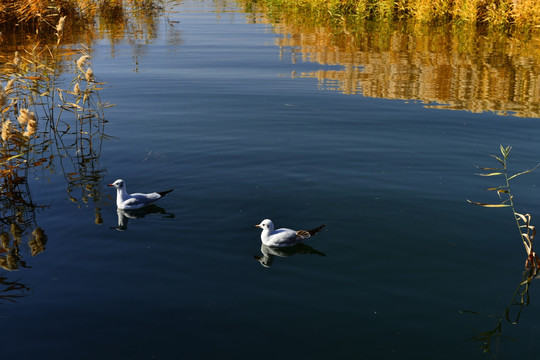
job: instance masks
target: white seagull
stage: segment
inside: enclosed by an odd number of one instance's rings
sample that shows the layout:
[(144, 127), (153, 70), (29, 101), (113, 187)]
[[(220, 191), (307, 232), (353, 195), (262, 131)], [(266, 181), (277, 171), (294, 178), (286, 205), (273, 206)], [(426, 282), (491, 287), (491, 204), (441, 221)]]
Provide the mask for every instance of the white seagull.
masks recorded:
[(261, 240), (264, 245), (271, 247), (283, 247), (292, 246), (299, 243), (320, 231), (326, 224), (322, 225), (310, 230), (298, 230), (298, 231), (286, 228), (281, 228), (274, 231), (274, 225), (272, 221), (268, 219), (264, 219), (260, 224), (254, 226), (262, 229)]
[(117, 208), (123, 210), (132, 210), (139, 209), (148, 205), (161, 198), (174, 189), (165, 191), (148, 193), (147, 194), (139, 193), (128, 194), (125, 183), (122, 179), (119, 179), (112, 183), (107, 186), (114, 186), (117, 190), (117, 198), (116, 200)]

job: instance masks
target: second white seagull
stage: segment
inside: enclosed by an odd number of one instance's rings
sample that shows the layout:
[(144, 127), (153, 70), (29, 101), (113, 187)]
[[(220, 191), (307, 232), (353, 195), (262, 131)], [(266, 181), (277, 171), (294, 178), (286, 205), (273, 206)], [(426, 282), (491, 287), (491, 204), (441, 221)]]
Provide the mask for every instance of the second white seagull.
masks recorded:
[(286, 228), (281, 228), (274, 231), (274, 225), (272, 221), (268, 219), (264, 219), (260, 224), (254, 226), (262, 229), (261, 240), (264, 245), (271, 247), (283, 247), (292, 246), (302, 242), (305, 239), (310, 237), (320, 231), (326, 224), (322, 225), (310, 230), (298, 230), (298, 231)]
[(145, 193), (136, 193), (128, 194), (124, 180), (119, 179), (112, 183), (107, 186), (112, 186), (116, 188), (117, 192), (117, 196), (116, 203), (118, 209), (127, 210), (133, 210), (142, 208), (156, 201), (164, 196), (174, 189), (159, 192)]

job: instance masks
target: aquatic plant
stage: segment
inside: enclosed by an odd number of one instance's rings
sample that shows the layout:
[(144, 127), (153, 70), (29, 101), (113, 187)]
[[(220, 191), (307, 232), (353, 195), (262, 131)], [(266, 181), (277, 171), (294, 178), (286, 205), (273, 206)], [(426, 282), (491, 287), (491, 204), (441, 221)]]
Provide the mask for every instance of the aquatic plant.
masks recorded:
[(484, 172), (476, 175), (487, 177), (498, 176), (503, 176), (505, 181), (503, 185), (487, 188), (486, 191), (495, 191), (501, 200), (499, 203), (485, 203), (466, 200), (472, 204), (488, 208), (496, 208), (509, 207), (512, 211), (517, 227), (527, 255), (525, 266), (527, 268), (533, 269), (533, 276), (535, 276), (540, 268), (540, 258), (533, 249), (533, 243), (536, 232), (535, 227), (531, 225), (531, 215), (518, 213), (515, 208), (514, 197), (512, 194), (510, 185), (511, 181), (517, 177), (534, 171), (540, 164), (530, 169), (511, 175), (508, 172), (508, 159), (512, 146), (504, 147), (500, 144), (500, 151), (502, 156), (490, 155), (499, 162), (500, 167), (477, 167)]
[[(52, 45), (38, 43), (30, 49), (15, 53), (5, 61), (0, 78), (6, 85), (0, 87), (0, 115), (1, 127), (0, 168), (0, 267), (11, 271), (25, 265), (20, 253), (24, 237), (32, 257), (44, 251), (47, 239), (44, 229), (37, 224), (36, 211), (47, 208), (33, 203), (28, 177), (47, 169), (52, 173), (59, 164), (67, 183), (68, 196), (76, 203), (87, 203), (89, 198), (93, 198), (96, 204), (96, 223), (101, 223), (100, 206), (100, 180), (104, 175), (104, 171), (99, 165), (99, 154), (102, 142), (105, 137), (104, 130), (105, 119), (103, 109), (111, 105), (102, 103), (99, 97), (102, 83), (96, 81), (92, 68), (88, 65), (91, 58), (86, 48), (65, 50), (61, 47), (66, 18), (61, 17), (54, 27), (57, 39)], [(78, 59), (73, 62), (74, 75), (70, 83), (66, 83), (61, 75), (68, 60), (78, 55)], [(81, 189), (81, 196), (71, 195), (75, 189)], [(66, 84), (70, 90), (62, 89)]]
[(515, 204), (510, 185), (512, 180), (522, 175), (530, 173), (540, 166), (538, 163), (534, 168), (510, 175), (508, 169), (508, 160), (512, 147), (508, 146), (504, 147), (501, 144), (500, 149), (501, 156), (489, 155), (499, 163), (499, 167), (477, 167), (484, 172), (476, 174), (485, 177), (495, 177), (502, 176), (504, 179), (504, 184), (486, 189), (484, 190), (496, 192), (501, 201), (497, 203), (485, 203), (466, 200), (470, 203), (479, 206), (489, 208), (510, 208), (512, 212), (522, 241), (527, 255), (525, 263), (525, 270), (511, 298), (502, 315), (486, 314), (474, 311), (461, 311), (461, 313), (465, 313), (485, 316), (496, 319), (496, 326), (487, 331), (483, 332), (472, 337), (471, 341), (479, 342), (481, 350), (485, 353), (492, 353), (493, 341), (498, 342), (502, 339), (511, 339), (503, 334), (502, 327), (505, 322), (513, 325), (517, 324), (524, 308), (530, 304), (530, 289), (532, 284), (532, 280), (537, 277), (540, 266), (540, 258), (533, 247), (536, 231), (535, 227), (531, 224), (531, 215), (518, 213), (515, 208)]
[(109, 38), (112, 43), (129, 35), (146, 42), (156, 37), (157, 21), (157, 16), (163, 14), (172, 0), (23, 0), (19, 1), (7, 0), (0, 0), (0, 30), (3, 34), (0, 38), (1, 52), (10, 51), (16, 47), (20, 49), (22, 45), (30, 42), (48, 44), (58, 41), (57, 34), (62, 32), (62, 44), (88, 44), (97, 39)]

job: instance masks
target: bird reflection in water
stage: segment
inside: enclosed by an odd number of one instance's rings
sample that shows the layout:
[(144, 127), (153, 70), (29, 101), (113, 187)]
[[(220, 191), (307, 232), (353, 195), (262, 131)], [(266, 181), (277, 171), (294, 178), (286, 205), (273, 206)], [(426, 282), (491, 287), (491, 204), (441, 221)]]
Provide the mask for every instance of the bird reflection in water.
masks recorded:
[(159, 214), (164, 218), (173, 218), (176, 216), (172, 213), (168, 213), (165, 209), (160, 207), (156, 205), (149, 205), (143, 208), (134, 210), (129, 210), (117, 209), (118, 221), (118, 226), (114, 227), (111, 227), (111, 229), (115, 229), (119, 231), (127, 230), (128, 226), (128, 221), (131, 219), (139, 219), (143, 218), (147, 215)]
[(312, 255), (327, 256), (322, 252), (318, 251), (310, 246), (303, 243), (300, 243), (293, 246), (280, 248), (276, 247), (271, 247), (261, 244), (261, 251), (262, 255), (257, 255), (253, 257), (262, 264), (261, 265), (265, 267), (270, 268), (272, 265), (275, 257), (289, 257), (296, 254), (305, 254)]

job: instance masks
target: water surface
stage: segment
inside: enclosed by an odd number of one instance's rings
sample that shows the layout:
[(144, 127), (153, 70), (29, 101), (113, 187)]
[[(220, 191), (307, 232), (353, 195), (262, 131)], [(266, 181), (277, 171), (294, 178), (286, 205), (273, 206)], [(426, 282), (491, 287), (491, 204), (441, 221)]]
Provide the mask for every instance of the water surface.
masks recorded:
[[(8, 358), (94, 359), (263, 358), (326, 358), (481, 359), (481, 343), (470, 338), (497, 327), (497, 318), (460, 311), (480, 312), (502, 317), (523, 275), (524, 251), (509, 209), (485, 209), (468, 204), (466, 200), (497, 201), (496, 195), (481, 191), (501, 179), (477, 178), (475, 165), (495, 166), (488, 154), (499, 152), (499, 144), (512, 145), (511, 168), (516, 172), (533, 167), (538, 161), (539, 118), (500, 116), (493, 112), (453, 111), (426, 107), (422, 96), (372, 96), (362, 91), (337, 91), (320, 83), (312, 74), (342, 72), (351, 69), (367, 76), (370, 52), (352, 64), (298, 58), (301, 45), (283, 40), (283, 28), (255, 21), (235, 6), (217, 7), (212, 1), (179, 2), (167, 19), (160, 22), (150, 43), (104, 39), (93, 44), (93, 63), (95, 77), (107, 83), (100, 96), (117, 106), (106, 109), (105, 139), (95, 164), (104, 175), (98, 184), (99, 195), (74, 204), (66, 195), (66, 182), (61, 172), (32, 174), (31, 187), (34, 203), (48, 205), (35, 216), (49, 238), (44, 251), (35, 257), (23, 252), (24, 265), (15, 272), (3, 271), (2, 276), (23, 286), (9, 293), (22, 296), (4, 303), (0, 313)], [(523, 308), (517, 325), (502, 321), (502, 335), (518, 340), (492, 339), (492, 358), (532, 357), (537, 347), (538, 288), (532, 282), (529, 305)], [(266, 268), (257, 260), (262, 254), (258, 230), (252, 226), (269, 217), (279, 227), (310, 228), (326, 222), (327, 228), (308, 241), (312, 253), (271, 255)], [(128, 221), (125, 231), (119, 231), (113, 191), (106, 184), (123, 177), (130, 191), (176, 190), (158, 202), (159, 212)], [(518, 178), (513, 188), (518, 211), (538, 214), (537, 173)], [(94, 224), (98, 207), (103, 224)]]

